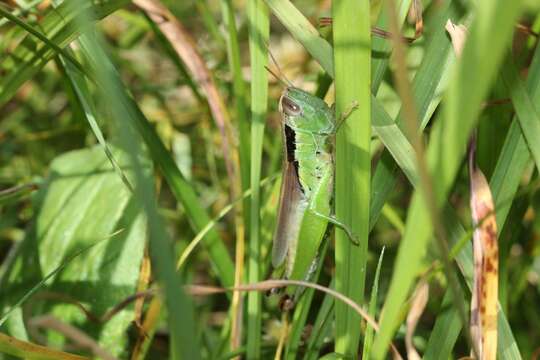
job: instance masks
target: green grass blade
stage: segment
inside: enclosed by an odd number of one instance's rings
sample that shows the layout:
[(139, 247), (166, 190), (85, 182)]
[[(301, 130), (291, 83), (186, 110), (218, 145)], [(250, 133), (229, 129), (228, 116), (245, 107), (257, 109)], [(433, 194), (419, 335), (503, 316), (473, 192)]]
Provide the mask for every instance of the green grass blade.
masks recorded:
[[(331, 295), (326, 294), (321, 305), (314, 323), (313, 326), (313, 330), (309, 339), (305, 356), (304, 355), (304, 360), (315, 360), (319, 358), (318, 354), (323, 345), (326, 336), (330, 333), (332, 326), (332, 322), (334, 306), (334, 299)], [(335, 279), (334, 277), (327, 288), (334, 289)]]
[(92, 97), (88, 88), (86, 81), (80, 72), (77, 71), (72, 64), (66, 61), (62, 61), (66, 71), (66, 75), (69, 80), (70, 81), (88, 123), (98, 142), (101, 146), (115, 171), (130, 192), (133, 192), (133, 187), (122, 169), (114, 157), (96, 120), (98, 116), (95, 109), (95, 106), (92, 101)]
[[(234, 13), (234, 8), (231, 0), (222, 0), (223, 17), (228, 31), (227, 44), (229, 67), (233, 77), (233, 90), (239, 135), (239, 151), (242, 188), (245, 192), (250, 186), (250, 144), (248, 116), (248, 109), (246, 101), (247, 97), (247, 91), (245, 82), (243, 77), (241, 63), (241, 56), (239, 44), (238, 31), (236, 28)], [(244, 213), (248, 215), (247, 207), (245, 207)]]
[[(392, 45), (390, 41), (381, 37), (372, 37), (372, 70), (371, 74), (372, 84), (372, 90), (375, 95), (379, 87), (382, 82), (388, 66), (389, 55), (392, 49)], [(406, 17), (412, 0), (404, 0), (400, 2), (398, 13), (399, 13), (398, 18), (399, 23), (402, 24)], [(388, 20), (385, 6), (384, 5), (376, 25), (379, 29), (388, 29)]]
[[(148, 147), (153, 158), (165, 177), (174, 195), (183, 205), (197, 233), (210, 222), (210, 218), (200, 205), (196, 194), (192, 187), (184, 178), (171, 155), (159, 138), (153, 128), (137, 106), (130, 98), (126, 96), (126, 101), (131, 102), (130, 108), (134, 109), (133, 117), (136, 121), (134, 124)], [(212, 229), (208, 234), (205, 242), (209, 250), (212, 264), (222, 283), (226, 286), (232, 286), (234, 279), (234, 267), (227, 250), (216, 231)], [(82, 11), (88, 10), (86, 6), (76, 6), (72, 5), (66, 9), (57, 11), (63, 11), (67, 19), (75, 18), (68, 29), (61, 28), (60, 37), (64, 42), (79, 34), (76, 17)], [(31, 29), (33, 34), (45, 42), (45, 50), (49, 50), (48, 46), (55, 50), (64, 43), (58, 40), (52, 41), (46, 37), (36, 34), (38, 30), (34, 30), (26, 24), (22, 27), (26, 30)], [(96, 8), (96, 19), (115, 9), (119, 2), (112, 2)], [(56, 13), (55, 17), (51, 16), (51, 21), (45, 21), (44, 27), (53, 29), (66, 21)], [(0, 99), (5, 95), (6, 102), (11, 93), (3, 90)], [(18, 69), (12, 72), (25, 78)], [(50, 53), (42, 51), (41, 56)], [(20, 25), (21, 20), (17, 20), (16, 24)], [(51, 50), (51, 56), (55, 52)]]
[(206, 0), (196, 0), (195, 5), (197, 9), (201, 16), (202, 20), (206, 27), (209, 33), (212, 37), (217, 45), (218, 45), (222, 48), (226, 47), (225, 46), (225, 40), (219, 30), (219, 26), (213, 15), (211, 10), (208, 5)]
[[(197, 196), (191, 184), (184, 178), (174, 160), (159, 138), (155, 131), (139, 109), (131, 99), (128, 99), (133, 107), (135, 113), (133, 117), (134, 125), (148, 147), (152, 157), (162, 172), (176, 198), (184, 207), (189, 217), (196, 232), (200, 231), (212, 220), (201, 205)], [(234, 281), (234, 265), (226, 248), (219, 235), (215, 229), (211, 229), (205, 237), (205, 244), (210, 254), (211, 262), (222, 284), (226, 286), (231, 286)]]
[[(531, 158), (531, 154), (528, 150), (520, 123), (521, 123), (515, 115), (508, 132), (496, 166), (493, 174), (490, 180), (490, 186), (493, 193), (497, 211), (496, 216), (499, 231), (502, 231), (505, 221), (518, 187), (521, 180), (521, 176)], [(527, 89), (530, 95), (532, 102), (536, 104), (540, 102), (540, 47), (537, 47), (529, 68), (527, 83)], [(530, 139), (534, 142), (538, 139)]]
[[(436, 206), (442, 205), (451, 186), (464, 153), (469, 134), (476, 121), (483, 100), (495, 75), (513, 30), (513, 24), (520, 11), (520, 2), (511, 2), (499, 1), (491, 3), (482, 3), (482, 8), (476, 9), (476, 17), (472, 27), (456, 73), (451, 82), (442, 119), (434, 126), (432, 138), (427, 154), (428, 163), (432, 174), (436, 174), (434, 186)], [(384, 309), (384, 314), (381, 320), (381, 330), (376, 337), (373, 350), (376, 359), (384, 358), (390, 340), (397, 326), (397, 317), (419, 268), (420, 262), (428, 244), (432, 231), (429, 215), (421, 192), (415, 192), (409, 212), (406, 231), (399, 250), (390, 287)], [(490, 53), (489, 61), (478, 54)], [(491, 40), (494, 35), (498, 40), (495, 44)]]
[(168, 323), (171, 335), (171, 358), (175, 359), (184, 358), (199, 359), (199, 350), (194, 334), (195, 325), (192, 305), (190, 300), (183, 292), (180, 279), (175, 270), (174, 261), (170, 247), (170, 239), (157, 212), (152, 179), (142, 172), (139, 157), (143, 153), (138, 140), (130, 127), (136, 127), (138, 112), (133, 105), (133, 101), (128, 96), (124, 89), (114, 68), (98, 44), (97, 39), (88, 33), (80, 38), (82, 50), (88, 58), (97, 76), (101, 98), (107, 102), (113, 114), (113, 118), (119, 121), (118, 127), (123, 129), (121, 140), (129, 151), (135, 174), (137, 185), (135, 193), (147, 216), (150, 238), (150, 251), (155, 272), (158, 280), (163, 286), (165, 295), (165, 302), (168, 314)]
[[(490, 181), (490, 185), (496, 206), (496, 214), (499, 233), (503, 230), (510, 208), (525, 169), (531, 158), (526, 142), (522, 135), (518, 120), (514, 117)], [(446, 359), (450, 353), (462, 326), (455, 309), (448, 309), (438, 317), (428, 343), (425, 354), (425, 358), (432, 358), (436, 354), (442, 359)], [(527, 85), (531, 98), (537, 101), (540, 96), (540, 50), (537, 48), (529, 69)], [(508, 333), (508, 328), (504, 328), (501, 332), (500, 341), (509, 344), (510, 349), (516, 349), (516, 354), (509, 354), (506, 358), (518, 358), (519, 352), (512, 343), (503, 333)], [(443, 308), (448, 302), (443, 301)], [(502, 326), (508, 323), (505, 319)], [(509, 339), (513, 339), (510, 333)]]
[(84, 67), (66, 51), (54, 42), (50, 41), (48, 37), (30, 25), (26, 22), (13, 15), (0, 3), (0, 15), (4, 17), (10, 21), (14, 23), (42, 42), (46, 44), (56, 52), (56, 53), (61, 54), (74, 66), (81, 72), (85, 73), (86, 71)]
[(452, 300), (450, 291), (448, 290), (443, 299), (441, 306), (441, 310), (430, 335), (424, 356), (425, 359), (431, 359), (446, 360), (450, 357), (452, 350), (461, 330), (462, 326), (461, 320), (456, 309), (451, 308)]
[(502, 69), (502, 77), (506, 85), (509, 89), (511, 97), (522, 131), (530, 152), (536, 164), (536, 168), (540, 170), (540, 136), (540, 113), (539, 108), (528, 93), (525, 85), (520, 79), (512, 59), (508, 58)]
[[(416, 168), (416, 164), (414, 158), (414, 149), (409, 141), (398, 125), (390, 117), (378, 101), (372, 97), (371, 99), (373, 126), (373, 131), (381, 140), (388, 150), (399, 167), (405, 174), (412, 184), (417, 184), (419, 179)], [(376, 182), (373, 187), (377, 188)], [(382, 207), (376, 211), (380, 212)], [(384, 204), (384, 200), (381, 204)]]
[(334, 61), (332, 57), (332, 47), (326, 40), (322, 38), (317, 30), (299, 10), (289, 0), (264, 0), (272, 12), (288, 30), (306, 49), (320, 64), (325, 71), (332, 77), (334, 77)]
[[(79, 33), (75, 21), (79, 13), (88, 10), (92, 5), (96, 20), (104, 18), (130, 2), (126, 0), (110, 0), (94, 5), (86, 1), (82, 7), (79, 3), (71, 1), (64, 2), (44, 17), (40, 22), (41, 32), (26, 24), (16, 17), (9, 16), (10, 21), (16, 20), (22, 31), (33, 30), (34, 34), (28, 34), (24, 41), (15, 50), (1, 60), (0, 67), (3, 67), (10, 59), (15, 62), (14, 68), (11, 68), (8, 74), (0, 79), (0, 105), (3, 105), (12, 98), (20, 87), (42, 69), (57, 52), (56, 49), (62, 49), (77, 37)], [(40, 36), (35, 33), (45, 34), (45, 38), (34, 39), (34, 36)]]
[[(369, 314), (372, 318), (376, 318), (377, 300), (378, 297), (379, 279), (382, 262), (384, 255), (385, 248), (383, 247), (380, 254), (371, 291), (370, 300), (368, 308)], [(362, 355), (362, 359), (369, 359), (369, 357), (373, 340), (374, 330), (369, 324), (366, 324), (366, 330), (364, 339)]]
[[(514, 197), (521, 181), (521, 176), (529, 163), (531, 156), (517, 120), (514, 118), (513, 122), (509, 129), (502, 149), (493, 174), (490, 180), (490, 187), (492, 191), (495, 203), (497, 224), (499, 232), (502, 231)], [(536, 92), (540, 95), (540, 90)]]
[[(269, 17), (268, 10), (265, 4), (257, 0), (248, 0), (249, 39), (251, 72), (251, 111), (252, 115), (251, 128), (251, 184), (259, 184), (261, 176), (261, 165), (263, 140), (267, 109), (268, 93), (268, 79), (265, 67), (268, 63), (267, 46), (269, 35)], [(260, 235), (260, 190), (259, 186), (253, 186), (250, 208), (250, 230), (248, 268), (248, 283), (253, 283), (261, 280), (261, 265), (260, 250), (261, 246)], [(254, 359), (260, 357), (261, 339), (261, 293), (251, 291), (248, 295), (247, 308), (247, 358)]]
[[(335, 268), (336, 290), (341, 293), (360, 303), (363, 301), (369, 227), (369, 211), (371, 159), (370, 155), (371, 133), (371, 92), (371, 42), (370, 9), (369, 1), (341, 0), (332, 3), (336, 105), (336, 113), (338, 118), (347, 112), (354, 102), (361, 105), (350, 114), (337, 134), (336, 147), (336, 179), (335, 183), (336, 201), (336, 217), (346, 224), (350, 225), (354, 234), (359, 238), (360, 246), (354, 246), (342, 231), (336, 230)], [(335, 351), (346, 356), (356, 356), (360, 333), (360, 317), (350, 308), (340, 303), (335, 304), (336, 325)]]
[[(183, 176), (173, 158), (160, 139), (153, 128), (133, 100), (126, 96), (126, 101), (130, 102), (130, 105), (133, 110), (133, 115), (134, 125), (142, 137), (150, 152), (152, 157), (162, 172), (177, 200), (182, 203), (190, 219), (195, 231), (198, 232), (206, 226), (211, 220), (204, 209), (201, 205), (195, 192), (192, 187)], [(205, 243), (210, 254), (211, 262), (223, 285), (230, 286), (234, 283), (234, 267), (227, 250), (215, 229), (211, 229), (206, 236)]]
[[(439, 103), (440, 99), (438, 95), (440, 89), (443, 88), (451, 66), (455, 60), (451, 44), (444, 29), (444, 25), (448, 18), (456, 20), (459, 16), (457, 3), (443, 4), (439, 11), (429, 25), (434, 29), (427, 41), (426, 52), (413, 81), (413, 93), (420, 123), (420, 128), (424, 129), (434, 110)], [(381, 126), (382, 128), (379, 135), (386, 147), (375, 169), (372, 182), (372, 200), (370, 213), (371, 217), (370, 227), (374, 226), (388, 196), (392, 191), (397, 181), (396, 175), (399, 166), (413, 185), (417, 184), (417, 177), (414, 162), (414, 155), (412, 147), (408, 142), (404, 134), (399, 135), (398, 131), (402, 130), (402, 113), (398, 114), (394, 128), (387, 128), (391, 120), (387, 114), (381, 110), (381, 105), (375, 105), (375, 100), (372, 105), (374, 114), (372, 120), (375, 126)], [(401, 143), (404, 146), (398, 147)]]

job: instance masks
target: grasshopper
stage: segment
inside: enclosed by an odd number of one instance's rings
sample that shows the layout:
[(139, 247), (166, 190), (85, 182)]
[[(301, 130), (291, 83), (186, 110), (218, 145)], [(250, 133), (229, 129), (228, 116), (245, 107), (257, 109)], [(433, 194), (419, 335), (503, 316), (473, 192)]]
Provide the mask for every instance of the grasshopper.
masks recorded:
[[(274, 268), (280, 270), (284, 279), (308, 280), (316, 267), (318, 250), (324, 238), (329, 223), (343, 229), (351, 240), (357, 244), (355, 237), (347, 226), (332, 215), (332, 204), (334, 181), (334, 137), (339, 127), (347, 115), (342, 116), (337, 122), (333, 110), (321, 99), (291, 85), (286, 87), (279, 100), (279, 108), (282, 118), (282, 128), (284, 152), (283, 170), (277, 224), (273, 240), (272, 263)], [(287, 310), (292, 309), (303, 289), (287, 289), (281, 300), (282, 309)]]

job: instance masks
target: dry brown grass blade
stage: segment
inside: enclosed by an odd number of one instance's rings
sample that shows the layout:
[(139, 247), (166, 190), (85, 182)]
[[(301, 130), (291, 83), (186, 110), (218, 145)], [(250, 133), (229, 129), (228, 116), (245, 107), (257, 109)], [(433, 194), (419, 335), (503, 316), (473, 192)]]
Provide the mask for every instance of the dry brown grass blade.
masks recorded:
[(417, 360), (421, 359), (413, 344), (413, 336), (418, 322), (424, 310), (429, 298), (429, 285), (425, 278), (422, 278), (418, 284), (413, 294), (411, 305), (406, 321), (406, 336), (405, 340), (407, 351), (407, 356), (408, 360)]
[[(328, 294), (348, 305), (353, 309), (369, 324), (377, 331), (379, 331), (379, 325), (363, 308), (351, 299), (332, 289), (317, 284), (304, 281), (290, 280), (267, 280), (261, 282), (228, 288), (224, 288), (212, 286), (194, 285), (185, 286), (185, 291), (191, 295), (198, 296), (205, 296), (219, 294), (232, 291), (237, 292), (257, 291), (261, 292), (265, 292), (272, 289), (290, 286), (297, 286), (308, 287)], [(86, 316), (91, 321), (100, 323), (108, 321), (121, 310), (133, 302), (140, 298), (147, 298), (154, 297), (157, 293), (156, 289), (149, 289), (149, 290), (131, 295), (127, 297), (104, 314), (100, 316), (94, 314), (79, 302), (63, 294), (50, 292), (43, 292), (36, 295), (36, 298), (43, 299), (54, 299), (77, 306)], [(41, 318), (33, 318), (31, 326), (38, 327), (49, 326), (56, 329), (61, 327), (58, 323), (45, 316)], [(159, 299), (155, 297), (151, 304), (158, 300), (157, 310), (152, 312), (149, 310), (142, 327), (144, 331), (150, 329), (150, 322), (155, 321), (155, 317), (159, 312)], [(403, 359), (395, 346), (392, 342), (391, 347), (394, 359)], [(28, 313), (30, 310), (27, 308), (24, 310)], [(68, 337), (72, 334), (68, 332)], [(30, 302), (26, 305), (31, 306)]]
[(128, 305), (137, 300), (143, 298), (148, 298), (153, 297), (155, 290), (152, 289), (136, 293), (127, 297), (107, 311), (103, 315), (98, 315), (87, 309), (86, 306), (76, 299), (68, 295), (62, 293), (47, 291), (38, 292), (23, 305), (23, 311), (25, 315), (29, 317), (32, 313), (33, 306), (37, 301), (52, 300), (62, 303), (71, 304), (80, 310), (88, 320), (98, 324), (105, 323), (116, 315)]
[(415, 25), (415, 38), (419, 38), (423, 33), (423, 8), (422, 4), (420, 0), (413, 0), (409, 9), (408, 16), (408, 22)]
[(471, 194), (470, 204), (474, 229), (473, 240), (474, 273), (471, 306), (471, 332), (473, 341), (480, 360), (495, 360), (497, 347), (497, 322), (498, 300), (498, 249), (497, 228), (493, 198), (487, 181), (483, 173), (475, 164), (475, 151), (476, 141), (473, 137), (469, 151), (469, 167)]
[[(292, 280), (266, 280), (266, 281), (229, 288), (223, 288), (211, 286), (191, 285), (185, 287), (185, 291), (192, 295), (204, 296), (218, 294), (233, 291), (254, 291), (265, 292), (277, 288), (287, 287), (292, 285), (297, 286), (308, 287), (328, 294), (349, 306), (357, 312), (366, 322), (372, 326), (375, 331), (379, 331), (379, 325), (363, 308), (351, 299), (344, 295), (336, 291), (318, 284), (304, 281)], [(402, 358), (394, 344), (390, 344), (394, 359), (402, 359)]]

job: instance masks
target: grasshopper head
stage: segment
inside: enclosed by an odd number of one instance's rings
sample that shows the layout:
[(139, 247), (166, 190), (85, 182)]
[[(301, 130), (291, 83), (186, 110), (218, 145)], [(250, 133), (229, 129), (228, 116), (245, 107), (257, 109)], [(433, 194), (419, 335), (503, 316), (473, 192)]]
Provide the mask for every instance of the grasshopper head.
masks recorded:
[(333, 111), (330, 108), (323, 100), (300, 89), (292, 87), (288, 87), (283, 93), (280, 99), (279, 108), (284, 117), (284, 121), (293, 128), (297, 128), (319, 133), (331, 133), (334, 129), (335, 124)]

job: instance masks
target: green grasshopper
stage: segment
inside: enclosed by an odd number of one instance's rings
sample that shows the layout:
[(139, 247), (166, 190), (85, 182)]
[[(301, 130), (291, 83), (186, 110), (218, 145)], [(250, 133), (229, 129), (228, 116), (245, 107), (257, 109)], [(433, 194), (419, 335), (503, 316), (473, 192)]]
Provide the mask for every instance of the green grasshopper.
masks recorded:
[[(286, 87), (279, 101), (279, 110), (282, 116), (282, 128), (285, 158), (283, 162), (283, 169), (277, 225), (273, 241), (272, 264), (274, 268), (280, 270), (284, 279), (301, 280), (309, 280), (317, 265), (317, 254), (326, 232), (328, 223), (332, 223), (345, 231), (351, 241), (357, 243), (349, 228), (332, 215), (332, 202), (334, 186), (334, 136), (346, 115), (337, 122), (333, 110), (321, 99), (291, 85)], [(301, 294), (303, 289), (287, 289), (281, 303), (283, 309), (288, 310), (292, 308)]]

